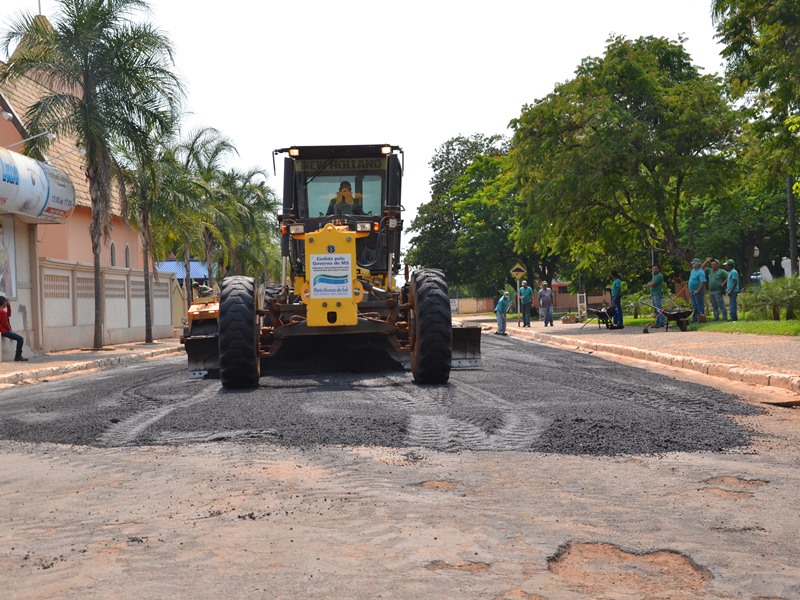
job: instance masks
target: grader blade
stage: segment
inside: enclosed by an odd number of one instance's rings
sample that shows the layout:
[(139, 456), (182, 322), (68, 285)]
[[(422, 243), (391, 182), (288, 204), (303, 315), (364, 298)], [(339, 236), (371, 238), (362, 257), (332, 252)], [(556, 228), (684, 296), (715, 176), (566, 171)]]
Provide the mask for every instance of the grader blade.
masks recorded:
[(481, 328), (476, 326), (454, 326), (452, 329), (452, 351), (451, 368), (462, 368), (479, 367), (481, 363), (480, 345), (481, 341)]
[(189, 379), (219, 378), (218, 324), (217, 318), (195, 321), (190, 325), (188, 334), (184, 335), (181, 340), (184, 344), (188, 357)]
[(200, 337), (188, 339), (184, 343), (188, 357), (189, 379), (217, 378), (219, 375), (218, 344), (218, 338), (216, 336)]

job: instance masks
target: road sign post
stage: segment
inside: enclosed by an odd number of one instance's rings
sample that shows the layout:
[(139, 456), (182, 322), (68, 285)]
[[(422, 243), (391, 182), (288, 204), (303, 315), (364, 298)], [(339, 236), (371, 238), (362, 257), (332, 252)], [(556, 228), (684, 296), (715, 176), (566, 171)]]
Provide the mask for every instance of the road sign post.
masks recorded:
[(516, 296), (516, 302), (518, 318), (518, 326), (519, 328), (521, 318), (520, 303), (519, 290), (520, 292), (520, 281), (526, 273), (525, 267), (519, 263), (516, 263), (510, 271), (511, 275), (515, 278), (517, 283)]

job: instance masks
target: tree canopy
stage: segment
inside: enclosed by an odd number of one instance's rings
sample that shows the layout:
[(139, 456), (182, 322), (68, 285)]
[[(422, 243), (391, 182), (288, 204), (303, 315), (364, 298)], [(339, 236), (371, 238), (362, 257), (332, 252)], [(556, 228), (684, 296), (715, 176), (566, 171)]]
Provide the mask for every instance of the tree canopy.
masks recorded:
[(569, 255), (579, 264), (594, 263), (606, 256), (622, 264), (633, 248), (653, 247), (657, 251), (690, 259), (694, 249), (686, 245), (684, 216), (690, 199), (713, 198), (722, 187), (730, 147), (737, 125), (736, 115), (726, 102), (721, 83), (716, 77), (701, 75), (680, 43), (650, 36), (633, 40), (617, 37), (609, 41), (604, 57), (584, 59), (573, 79), (557, 86), (546, 98), (524, 107), (520, 117), (511, 122), (514, 132), (512, 153), (515, 158), (523, 217), (519, 232), (520, 241), (535, 244), (541, 251)]

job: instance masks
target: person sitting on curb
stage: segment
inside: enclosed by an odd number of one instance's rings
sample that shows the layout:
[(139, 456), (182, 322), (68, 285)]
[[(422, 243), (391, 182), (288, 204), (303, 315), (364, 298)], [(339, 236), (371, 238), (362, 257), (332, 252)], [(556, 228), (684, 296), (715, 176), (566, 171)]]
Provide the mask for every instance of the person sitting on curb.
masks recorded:
[(11, 307), (5, 296), (0, 296), (0, 336), (16, 341), (16, 347), (15, 362), (24, 362), (29, 360), (21, 355), (24, 342), (24, 338), (12, 330), (9, 320), (12, 312)]
[(507, 318), (507, 312), (509, 311), (511, 304), (510, 296), (509, 292), (503, 292), (495, 308), (495, 311), (497, 319), (497, 326), (498, 328), (495, 334), (505, 336), (507, 336), (506, 330)]

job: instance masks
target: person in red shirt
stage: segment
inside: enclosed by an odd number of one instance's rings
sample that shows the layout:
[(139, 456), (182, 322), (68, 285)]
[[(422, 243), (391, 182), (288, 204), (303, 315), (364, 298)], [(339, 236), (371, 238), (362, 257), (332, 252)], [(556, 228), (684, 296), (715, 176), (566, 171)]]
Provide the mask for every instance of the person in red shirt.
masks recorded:
[(28, 361), (28, 359), (22, 356), (22, 349), (24, 341), (24, 338), (12, 330), (9, 320), (11, 313), (11, 307), (7, 300), (4, 296), (0, 296), (0, 336), (16, 341), (17, 345), (16, 350), (15, 361)]

